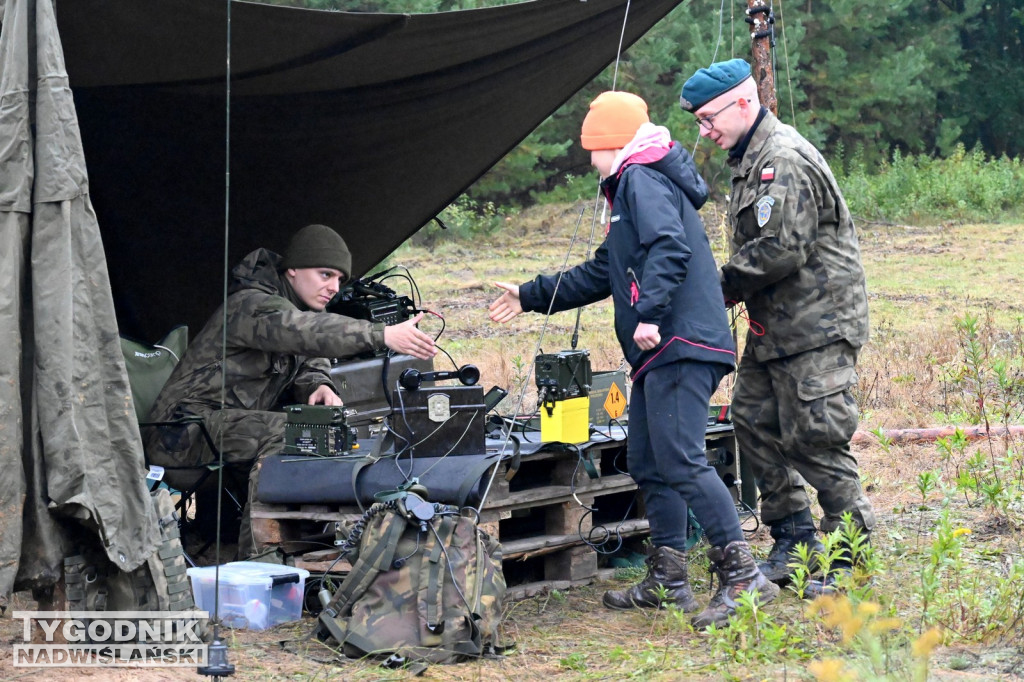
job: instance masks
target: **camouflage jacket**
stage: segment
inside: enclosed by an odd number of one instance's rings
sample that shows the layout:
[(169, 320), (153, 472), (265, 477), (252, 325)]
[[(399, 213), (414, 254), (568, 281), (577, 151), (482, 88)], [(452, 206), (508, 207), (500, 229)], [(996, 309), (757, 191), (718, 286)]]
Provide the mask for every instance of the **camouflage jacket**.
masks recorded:
[(782, 123), (769, 111), (756, 128), (741, 159), (728, 159), (733, 172), (729, 211), (732, 234), (730, 260), (720, 268), (725, 299), (744, 302), (751, 321), (764, 327), (764, 335), (748, 334), (747, 344), (760, 362), (792, 355), (844, 339), (859, 348), (868, 338), (868, 309), (865, 279), (855, 226), (835, 178), (821, 154), (792, 127)]
[(148, 419), (154, 421), (166, 420), (182, 414), (203, 414), (221, 407), (221, 365), (225, 370), (224, 408), (273, 410), (282, 402), (305, 402), (316, 387), (326, 384), (336, 391), (329, 374), (330, 362), (325, 358), (345, 358), (384, 347), (383, 324), (353, 319), (339, 315), (308, 310), (279, 271), (280, 255), (258, 248), (233, 269), (230, 294), (226, 302), (227, 344), (226, 355), (222, 348), (224, 312), (222, 307), (213, 315), (188, 348), (159, 395)]

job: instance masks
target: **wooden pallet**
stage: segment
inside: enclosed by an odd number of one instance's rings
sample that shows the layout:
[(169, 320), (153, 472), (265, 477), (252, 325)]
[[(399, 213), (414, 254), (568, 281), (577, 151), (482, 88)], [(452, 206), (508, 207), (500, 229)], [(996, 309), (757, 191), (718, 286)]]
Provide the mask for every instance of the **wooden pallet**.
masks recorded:
[[(621, 537), (642, 536), (650, 530), (634, 483), (626, 471), (625, 441), (609, 441), (589, 445), (581, 455), (590, 459), (601, 477), (590, 479), (578, 453), (563, 447), (543, 449), (522, 457), (517, 475), (506, 481), (507, 462), (501, 463), (480, 512), (480, 527), (501, 542), (505, 575), (512, 598), (527, 596), (544, 589), (591, 583), (599, 574), (598, 555), (586, 541), (594, 533), (612, 532)], [(290, 553), (299, 552), (294, 564), (315, 573), (345, 573), (350, 567), (345, 560), (337, 561), (338, 551), (333, 545), (337, 523), (342, 535), (361, 515), (359, 508), (330, 505), (268, 505), (256, 502), (252, 506), (252, 525), (257, 547), (282, 546)], [(708, 434), (708, 452), (736, 453), (731, 431), (727, 434)], [(738, 498), (738, 478), (733, 495)]]
[[(565, 449), (544, 450), (523, 458), (516, 476), (507, 482), (501, 468), (481, 512), (481, 526), (502, 543), (506, 579), (510, 586), (563, 583), (573, 585), (590, 583), (597, 576), (598, 555), (586, 542), (595, 529), (595, 513), (591, 509), (603, 510), (613, 503), (623, 514), (631, 506), (632, 519), (615, 517), (618, 524), (626, 524), (624, 532), (631, 535), (646, 532), (648, 523), (642, 518), (642, 507), (632, 503), (636, 485), (628, 475), (615, 470), (625, 468), (625, 442), (610, 442), (591, 446), (581, 455)], [(580, 460), (580, 456), (592, 458), (595, 468), (602, 473), (600, 478), (590, 479)]]
[(359, 510), (327, 505), (269, 505), (254, 501), (251, 506), (252, 530), (257, 551), (268, 547), (282, 547), (290, 554), (297, 554), (293, 565), (309, 570), (313, 573), (347, 573), (351, 566), (347, 560), (338, 558), (340, 553), (333, 545), (336, 534), (336, 523), (349, 528), (360, 516)]

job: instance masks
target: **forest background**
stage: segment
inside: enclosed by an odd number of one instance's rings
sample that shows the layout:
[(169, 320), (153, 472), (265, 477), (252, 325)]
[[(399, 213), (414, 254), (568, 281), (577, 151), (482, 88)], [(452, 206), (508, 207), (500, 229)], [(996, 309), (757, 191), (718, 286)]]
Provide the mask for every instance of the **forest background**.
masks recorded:
[[(916, 165), (969, 152), (976, 162), (1018, 160), (1024, 149), (1024, 7), (1017, 0), (942, 0), (925, 4), (908, 0), (845, 0), (786, 2), (774, 1), (775, 57), (779, 115), (819, 147), (839, 175), (853, 178), (885, 172), (893, 162)], [(579, 126), (589, 102), (601, 91), (613, 88), (635, 92), (648, 100), (652, 120), (667, 127), (684, 144), (695, 148), (695, 157), (716, 199), (724, 194), (728, 179), (723, 155), (709, 145), (696, 145), (697, 133), (692, 116), (681, 111), (677, 102), (681, 85), (690, 74), (713, 61), (750, 55), (749, 25), (743, 21), (747, 2), (692, 0), (678, 6), (600, 75), (563, 105), (455, 202), (441, 218), (456, 233), (487, 231), (500, 225), (502, 216), (535, 203), (576, 200), (593, 194), (593, 182), (579, 180), (590, 174), (589, 157), (577, 144)], [(264, 0), (273, 4), (329, 10), (420, 13), (476, 8), (509, 3), (492, 0)], [(932, 216), (902, 215), (907, 209), (898, 205), (894, 215), (875, 199), (844, 188), (855, 215), (868, 219), (902, 220), (930, 217), (956, 217), (957, 206), (919, 206)], [(979, 219), (997, 218), (1009, 206), (985, 205)], [(436, 228), (428, 226), (418, 237), (429, 239)], [(499, 94), (514, 99), (515, 92)]]

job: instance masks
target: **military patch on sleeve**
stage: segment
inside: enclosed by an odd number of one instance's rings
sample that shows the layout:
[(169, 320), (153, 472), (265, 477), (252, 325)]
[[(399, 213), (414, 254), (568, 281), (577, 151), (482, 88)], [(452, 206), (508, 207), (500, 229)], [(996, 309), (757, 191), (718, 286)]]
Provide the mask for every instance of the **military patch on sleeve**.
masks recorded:
[(774, 167), (766, 167), (761, 170), (760, 181), (763, 182), (770, 182), (774, 180), (775, 171)]
[(755, 204), (757, 211), (757, 222), (759, 227), (763, 227), (767, 224), (771, 217), (772, 208), (775, 202), (774, 198), (768, 195), (767, 195), (760, 198)]

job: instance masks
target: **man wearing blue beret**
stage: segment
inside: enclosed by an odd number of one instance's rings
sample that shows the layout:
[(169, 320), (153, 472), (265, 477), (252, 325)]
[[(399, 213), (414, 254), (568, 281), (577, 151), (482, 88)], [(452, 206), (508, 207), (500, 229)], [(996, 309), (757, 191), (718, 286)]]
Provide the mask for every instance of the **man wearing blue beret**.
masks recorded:
[[(783, 585), (791, 579), (795, 551), (799, 543), (819, 552), (823, 549), (811, 514), (806, 485), (814, 487), (824, 514), (820, 523), (823, 533), (838, 529), (846, 512), (866, 537), (875, 523), (872, 506), (864, 494), (850, 442), (858, 424), (858, 409), (852, 391), (857, 382), (856, 359), (868, 336), (868, 310), (865, 281), (855, 227), (842, 194), (823, 156), (803, 137), (761, 105), (749, 65), (744, 59), (732, 59), (698, 70), (682, 87), (680, 107), (695, 115), (701, 134), (726, 151), (732, 172), (728, 214), (731, 228), (731, 256), (720, 272), (727, 307), (744, 302), (751, 323), (736, 379), (732, 408), (739, 449), (754, 472), (761, 495), (761, 519), (768, 524), (775, 544), (761, 570), (771, 580)], [(805, 597), (833, 591), (837, 577), (852, 572), (859, 559), (853, 547), (845, 547), (827, 574), (811, 582)]]

